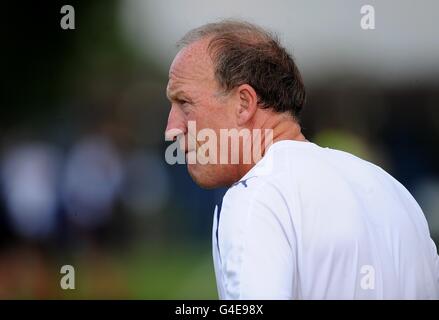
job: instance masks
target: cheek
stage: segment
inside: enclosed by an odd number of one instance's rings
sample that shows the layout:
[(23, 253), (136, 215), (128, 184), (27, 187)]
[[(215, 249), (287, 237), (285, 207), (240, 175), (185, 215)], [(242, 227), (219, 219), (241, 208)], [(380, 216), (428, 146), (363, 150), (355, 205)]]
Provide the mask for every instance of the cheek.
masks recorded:
[(216, 122), (216, 113), (214, 109), (212, 108), (207, 104), (202, 104), (198, 106), (196, 107), (198, 108), (194, 108), (189, 116), (189, 120), (195, 121), (197, 129), (198, 130), (206, 128), (213, 128)]
[(218, 101), (214, 98), (201, 101), (190, 112), (189, 119), (196, 122), (197, 131), (206, 128), (214, 129), (217, 133), (221, 129), (229, 129), (235, 127), (232, 109), (234, 109), (229, 105)]
[(210, 113), (206, 115), (206, 118), (212, 129), (229, 129), (234, 127), (233, 124), (233, 118), (230, 112), (230, 108), (226, 105), (220, 105), (211, 109)]

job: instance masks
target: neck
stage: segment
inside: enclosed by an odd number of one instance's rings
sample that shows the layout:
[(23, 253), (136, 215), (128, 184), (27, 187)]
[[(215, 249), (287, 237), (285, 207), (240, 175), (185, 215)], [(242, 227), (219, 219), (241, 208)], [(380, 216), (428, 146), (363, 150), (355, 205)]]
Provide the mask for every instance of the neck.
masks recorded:
[[(252, 153), (255, 148), (260, 148), (259, 154), (263, 157), (270, 146), (276, 142), (284, 140), (307, 141), (304, 135), (302, 134), (300, 126), (295, 119), (288, 115), (278, 114), (269, 114), (264, 117), (256, 118), (251, 125), (252, 129), (260, 129), (262, 139), (259, 139), (257, 146), (252, 143)], [(238, 171), (241, 179), (251, 168), (253, 168), (260, 159), (253, 159), (253, 156), (251, 164), (241, 164)], [(265, 134), (266, 130), (272, 130), (271, 143), (265, 139)], [(267, 113), (272, 113), (274, 112), (263, 110)], [(243, 159), (242, 154), (240, 159)]]

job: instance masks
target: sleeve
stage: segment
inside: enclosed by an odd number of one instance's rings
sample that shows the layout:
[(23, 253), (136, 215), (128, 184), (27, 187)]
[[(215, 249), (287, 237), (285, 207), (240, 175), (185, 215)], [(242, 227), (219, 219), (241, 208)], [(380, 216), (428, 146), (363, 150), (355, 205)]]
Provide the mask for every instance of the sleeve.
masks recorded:
[[(292, 299), (296, 297), (294, 287), (295, 275), (297, 268), (295, 264), (295, 245), (293, 229), (287, 203), (281, 193), (272, 185), (266, 184), (257, 191), (247, 203), (246, 208), (237, 208), (246, 211), (241, 222), (241, 232), (229, 235), (224, 239), (224, 255), (222, 256), (225, 287), (225, 299)], [(242, 213), (233, 212), (231, 214), (238, 215)]]

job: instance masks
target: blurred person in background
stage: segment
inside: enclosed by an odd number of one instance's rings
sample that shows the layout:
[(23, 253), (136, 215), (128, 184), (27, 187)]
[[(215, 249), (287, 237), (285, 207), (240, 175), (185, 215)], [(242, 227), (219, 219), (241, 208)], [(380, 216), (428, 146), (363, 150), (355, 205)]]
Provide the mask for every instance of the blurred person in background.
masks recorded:
[[(170, 67), (167, 93), (171, 106), (166, 132), (167, 139), (181, 139), (186, 159), (204, 149), (196, 136), (202, 129), (212, 129), (219, 138), (220, 130), (269, 129), (273, 134), (273, 143), (267, 148), (265, 144), (256, 145), (250, 138), (251, 150), (262, 149), (262, 159), (248, 163), (242, 162), (245, 151), (240, 144), (239, 163), (188, 163), (188, 171), (195, 182), (203, 188), (229, 187), (222, 201), (215, 209), (213, 221), (212, 246), (217, 285), (220, 298), (227, 299), (439, 299), (439, 258), (422, 210), (412, 196), (400, 183), (378, 166), (345, 152), (321, 147), (307, 140), (302, 133), (299, 118), (301, 110), (305, 103), (305, 89), (299, 70), (291, 57), (274, 36), (257, 26), (244, 22), (228, 20), (204, 25), (187, 33), (180, 42), (181, 48)], [(196, 133), (188, 131), (188, 121), (196, 122)], [(216, 154), (220, 157), (222, 150), (218, 144)], [(196, 139), (191, 150), (190, 139)]]

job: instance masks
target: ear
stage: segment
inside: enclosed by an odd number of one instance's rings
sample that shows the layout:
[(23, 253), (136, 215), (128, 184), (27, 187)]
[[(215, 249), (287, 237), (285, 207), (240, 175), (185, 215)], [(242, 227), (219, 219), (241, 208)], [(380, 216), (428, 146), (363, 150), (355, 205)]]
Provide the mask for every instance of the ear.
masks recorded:
[(258, 99), (257, 94), (251, 86), (247, 84), (243, 84), (238, 87), (236, 92), (239, 103), (238, 103), (236, 111), (237, 123), (239, 126), (243, 126), (251, 120), (257, 110), (258, 106)]

